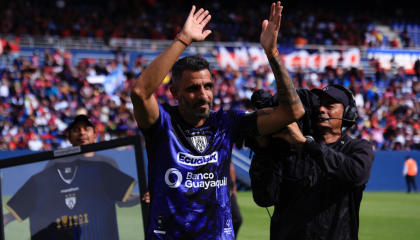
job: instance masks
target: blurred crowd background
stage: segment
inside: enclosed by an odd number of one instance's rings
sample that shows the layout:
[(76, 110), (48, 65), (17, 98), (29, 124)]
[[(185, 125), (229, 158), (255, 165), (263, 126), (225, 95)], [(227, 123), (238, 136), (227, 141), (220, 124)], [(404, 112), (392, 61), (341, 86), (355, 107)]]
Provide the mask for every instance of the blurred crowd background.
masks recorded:
[[(12, 69), (1, 69), (0, 98), (0, 149), (12, 150), (17, 149), (49, 150), (68, 146), (65, 130), (74, 117), (79, 114), (87, 114), (93, 122), (101, 141), (138, 134), (138, 129), (132, 113), (132, 104), (130, 98), (130, 90), (133, 83), (148, 64), (140, 55), (132, 69), (128, 69), (124, 60), (102, 61), (97, 63), (81, 62), (76, 66), (70, 64), (72, 56), (67, 52), (59, 52), (45, 53), (47, 61), (44, 66), (36, 66), (37, 56), (27, 59), (23, 57), (15, 59)], [(402, 68), (386, 71), (378, 66), (376, 74), (367, 77), (362, 70), (357, 69), (327, 68), (320, 73), (297, 70), (291, 73), (298, 88), (321, 88), (332, 83), (343, 84), (354, 92), (359, 112), (358, 127), (351, 129), (348, 134), (370, 140), (376, 149), (412, 150), (420, 148), (419, 104), (420, 98), (420, 83), (416, 76), (407, 76)], [(255, 90), (263, 88), (274, 93), (275, 88), (271, 70), (268, 66), (263, 66), (254, 71), (225, 69), (220, 70), (212, 69), (212, 75), (215, 83), (213, 108), (238, 109), (254, 110), (249, 100)], [(123, 68), (126, 79), (114, 94), (107, 94), (102, 84), (90, 84), (86, 79), (89, 74), (107, 75), (117, 70), (118, 66)], [(156, 96), (161, 103), (177, 104), (169, 91), (171, 74), (156, 91)]]
[[(148, 61), (139, 55), (131, 69), (120, 51), (113, 60), (83, 61), (73, 65), (70, 51), (46, 50), (43, 54), (45, 61), (41, 64), (38, 51), (32, 57), (17, 57), (7, 66), (0, 66), (0, 150), (30, 149), (35, 151), (62, 148), (70, 146), (66, 138), (66, 128), (77, 114), (87, 114), (94, 124), (100, 141), (139, 134), (138, 128), (133, 116), (130, 89), (136, 79), (148, 65)], [(191, 5), (189, 1), (172, 1), (170, 9), (165, 1), (111, 1), (102, 5), (96, 0), (83, 4), (79, 1), (18, 1), (0, 1), (0, 34), (14, 34), (18, 42), (19, 36), (89, 37), (102, 38), (106, 42), (112, 38), (173, 39), (180, 30)], [(404, 69), (396, 67), (386, 70), (373, 59), (370, 64), (376, 68), (375, 73), (367, 75), (363, 70), (356, 68), (327, 67), (324, 71), (316, 72), (298, 69), (291, 73), (298, 88), (310, 89), (323, 87), (332, 83), (344, 85), (354, 92), (359, 112), (358, 125), (346, 132), (354, 138), (364, 138), (370, 141), (376, 150), (420, 150), (420, 130), (419, 121), (420, 81), (417, 75), (407, 75)], [(279, 40), (280, 44), (300, 45), (309, 44), (335, 45), (413, 47), (417, 42), (417, 26), (410, 16), (416, 16), (409, 10), (403, 12), (405, 18), (401, 21), (401, 11), (397, 9), (385, 18), (387, 12), (354, 11), (348, 8), (338, 12), (324, 6), (305, 5), (285, 10)], [(267, 15), (269, 5), (256, 7), (254, 3), (242, 2), (238, 8), (232, 3), (225, 5), (217, 1), (204, 1), (202, 6), (210, 10), (212, 14), (210, 41), (259, 42), (260, 23)], [(215, 82), (213, 108), (254, 110), (249, 98), (255, 90), (263, 88), (274, 93), (275, 87), (270, 66), (262, 66), (255, 70), (212, 69), (212, 75)], [(125, 80), (112, 95), (105, 90), (103, 84), (92, 84), (87, 81), (88, 76), (112, 75), (122, 69)], [(400, 35), (394, 39), (387, 39), (376, 29), (373, 16), (377, 19), (387, 19), (390, 26), (398, 29)], [(172, 83), (170, 73), (155, 93), (160, 103), (176, 104), (168, 89)], [(414, 65), (420, 74), (420, 61)]]
[[(108, 44), (111, 38), (156, 39), (165, 40), (174, 38), (180, 31), (192, 4), (208, 9), (211, 13), (212, 20), (207, 27), (212, 33), (207, 40), (216, 41), (258, 42), (261, 29), (261, 23), (267, 17), (270, 6), (270, 2), (263, 3), (254, 1), (184, 1), (132, 0), (106, 1), (93, 0), (89, 1), (73, 0), (36, 0), (32, 1), (22, 0), (10, 1), (6, 0), (0, 2), (0, 33), (19, 36), (28, 35), (36, 37), (46, 36), (61, 37), (83, 37), (103, 39)], [(411, 47), (420, 45), (418, 16), (412, 7), (399, 7), (404, 1), (392, 6), (381, 4), (381, 0), (364, 2), (361, 6), (355, 1), (346, 8), (340, 1), (332, 2), (314, 2), (302, 0), (297, 2), (293, 1), (284, 3), (285, 7), (278, 42), (282, 44), (311, 44), (334, 45)], [(376, 21), (386, 24), (399, 31), (400, 35), (393, 39), (387, 39), (375, 26)]]

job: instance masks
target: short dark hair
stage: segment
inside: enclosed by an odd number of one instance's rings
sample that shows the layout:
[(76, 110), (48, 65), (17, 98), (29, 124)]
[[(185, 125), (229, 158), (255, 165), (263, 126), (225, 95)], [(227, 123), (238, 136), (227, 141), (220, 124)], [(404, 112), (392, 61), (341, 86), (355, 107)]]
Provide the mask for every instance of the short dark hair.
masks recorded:
[(175, 86), (179, 79), (181, 79), (182, 73), (186, 70), (199, 71), (204, 69), (208, 69), (210, 73), (210, 66), (209, 62), (205, 59), (198, 55), (194, 55), (192, 56), (188, 56), (180, 59), (173, 65), (172, 70), (172, 81)]

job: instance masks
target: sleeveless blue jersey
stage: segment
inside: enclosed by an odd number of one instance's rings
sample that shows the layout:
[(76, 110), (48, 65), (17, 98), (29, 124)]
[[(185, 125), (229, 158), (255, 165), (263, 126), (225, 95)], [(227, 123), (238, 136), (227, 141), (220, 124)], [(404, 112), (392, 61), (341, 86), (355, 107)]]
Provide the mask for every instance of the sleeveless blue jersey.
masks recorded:
[[(181, 117), (176, 106), (165, 105), (159, 105), (159, 116), (155, 124), (150, 128), (142, 131), (146, 140), (146, 148), (149, 162), (148, 169), (149, 189), (151, 196), (151, 204), (148, 229), (146, 239), (234, 239), (231, 213), (230, 192), (227, 185), (230, 172), (230, 159), (233, 144), (240, 134), (241, 122), (249, 115), (244, 111), (223, 111), (223, 109), (211, 113), (204, 125), (198, 128), (191, 127)], [(256, 125), (256, 117), (250, 118), (251, 125)]]

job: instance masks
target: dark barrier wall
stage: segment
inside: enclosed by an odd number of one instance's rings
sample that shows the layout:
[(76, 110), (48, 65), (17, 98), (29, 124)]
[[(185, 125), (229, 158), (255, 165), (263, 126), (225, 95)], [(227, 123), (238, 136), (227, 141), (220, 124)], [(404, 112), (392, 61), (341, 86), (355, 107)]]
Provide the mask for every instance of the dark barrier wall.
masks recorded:
[[(409, 155), (417, 161), (420, 168), (420, 152), (403, 152), (381, 151), (375, 153), (376, 158), (373, 165), (370, 179), (367, 185), (366, 191), (407, 191), (405, 180), (402, 175), (405, 158)], [(0, 159), (4, 159), (34, 153), (30, 151), (0, 151)], [(111, 157), (115, 156), (116, 159), (124, 159), (123, 155), (131, 157), (133, 156), (132, 150), (122, 151), (112, 150), (108, 150), (106, 155)], [(117, 161), (121, 169), (130, 175), (135, 173), (131, 173), (133, 166), (123, 161)], [(237, 151), (248, 159), (249, 154), (249, 150), (247, 151)], [(39, 163), (38, 172), (42, 170), (45, 163)], [(242, 175), (246, 176), (246, 172), (242, 169), (237, 169), (237, 172), (245, 172)], [(419, 175), (416, 179), (417, 185), (420, 187)], [(6, 194), (13, 194), (8, 192), (7, 191), (7, 186), (3, 186)], [(16, 184), (23, 185), (22, 180), (16, 182)], [(16, 175), (23, 175), (26, 173), (16, 172)], [(147, 157), (145, 151), (143, 156)]]
[[(406, 191), (407, 189), (405, 179), (402, 174), (405, 160), (406, 156), (410, 156), (417, 161), (418, 168), (420, 165), (420, 152), (404, 152), (382, 151), (376, 151), (375, 154), (375, 160), (371, 172), (371, 176), (366, 189), (368, 191)], [(418, 187), (419, 187), (420, 180), (419, 182), (420, 175), (418, 174), (416, 178), (416, 182)]]

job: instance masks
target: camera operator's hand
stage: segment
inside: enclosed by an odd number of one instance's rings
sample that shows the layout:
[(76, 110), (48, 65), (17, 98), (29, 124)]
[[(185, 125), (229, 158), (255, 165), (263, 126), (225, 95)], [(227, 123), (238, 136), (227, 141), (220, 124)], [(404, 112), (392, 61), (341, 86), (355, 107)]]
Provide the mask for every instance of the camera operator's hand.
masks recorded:
[(287, 128), (278, 133), (273, 134), (273, 137), (277, 137), (281, 138), (290, 143), (299, 147), (302, 147), (306, 140), (306, 137), (304, 137), (299, 128), (296, 122), (293, 123), (288, 125)]

